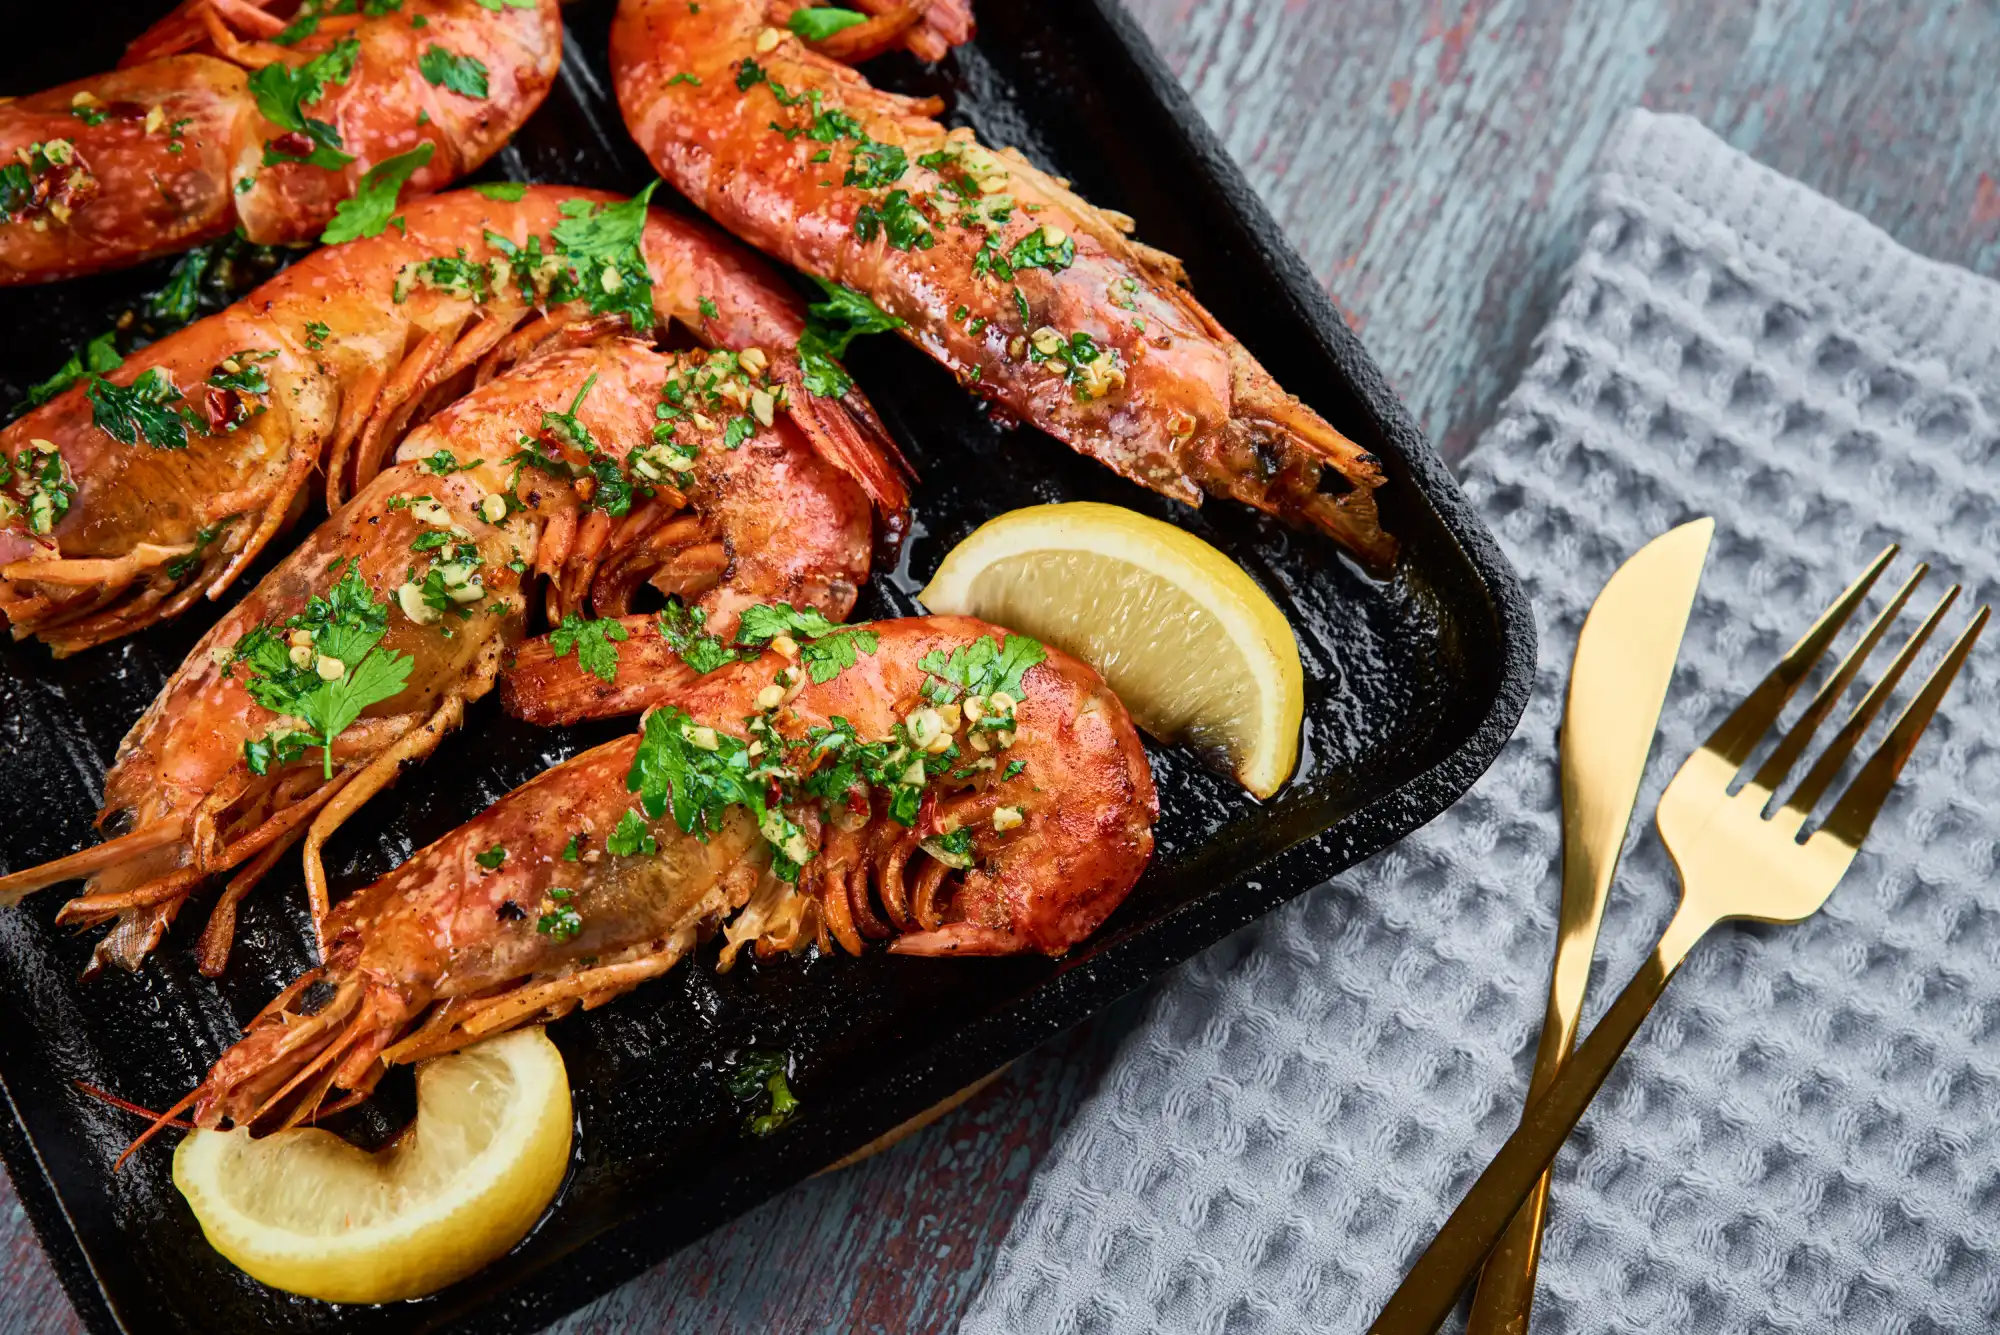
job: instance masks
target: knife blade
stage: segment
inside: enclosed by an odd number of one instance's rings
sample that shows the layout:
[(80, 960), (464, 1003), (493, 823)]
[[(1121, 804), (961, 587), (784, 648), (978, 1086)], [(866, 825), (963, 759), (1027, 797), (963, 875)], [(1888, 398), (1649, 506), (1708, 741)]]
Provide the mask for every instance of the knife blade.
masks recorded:
[[(1544, 1025), (1524, 1109), (1545, 1090), (1573, 1048), (1607, 893), (1620, 854), (1713, 532), (1714, 520), (1705, 517), (1682, 525), (1651, 541), (1620, 566), (1597, 597), (1578, 636), (1559, 743), (1563, 821), (1562, 893), (1557, 942)], [(1468, 1335), (1526, 1335), (1550, 1184), (1546, 1173), (1486, 1261), (1466, 1329)]]

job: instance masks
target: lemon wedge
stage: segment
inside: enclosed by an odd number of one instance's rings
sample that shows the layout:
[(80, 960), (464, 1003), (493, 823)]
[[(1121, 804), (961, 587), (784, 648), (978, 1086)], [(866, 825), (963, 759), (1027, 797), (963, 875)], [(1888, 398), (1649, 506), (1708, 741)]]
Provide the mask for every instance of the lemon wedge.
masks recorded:
[(1243, 786), (1259, 797), (1269, 797), (1286, 781), (1296, 764), (1303, 710), (1302, 674), (1295, 636), (1282, 613), (1244, 571), (1215, 548), (1177, 528), (1120, 507), (1095, 503), (1069, 503), (1018, 509), (984, 524), (950, 552), (920, 597), (932, 612), (973, 615), (1056, 645), (1096, 667), (1145, 730), (1164, 741), (1186, 743), (1222, 760)]
[(253, 1140), (245, 1131), (193, 1131), (175, 1150), (173, 1176), (213, 1247), (254, 1278), (285, 1291), (334, 1302), (379, 1303), (423, 1296), (469, 1274), (508, 1251), (535, 1224), (563, 1181), (570, 1153), (572, 1112), (565, 1066), (554, 1044), (537, 1028), (509, 1033), (418, 1067), (417, 1119), (392, 1145), (367, 1153), (326, 1130), (300, 1127)]

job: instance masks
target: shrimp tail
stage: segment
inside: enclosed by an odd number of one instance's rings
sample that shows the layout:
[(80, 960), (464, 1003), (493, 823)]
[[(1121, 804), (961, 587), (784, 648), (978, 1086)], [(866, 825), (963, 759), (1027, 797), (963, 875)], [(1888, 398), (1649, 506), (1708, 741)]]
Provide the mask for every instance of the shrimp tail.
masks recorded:
[(774, 364), (772, 373), (785, 384), (792, 417), (821, 457), (855, 479), (874, 504), (885, 527), (899, 533), (906, 519), (909, 500), (908, 482), (916, 475), (870, 403), (861, 393), (852, 391), (839, 399), (824, 399), (806, 389), (802, 372), (795, 360), (786, 359)]

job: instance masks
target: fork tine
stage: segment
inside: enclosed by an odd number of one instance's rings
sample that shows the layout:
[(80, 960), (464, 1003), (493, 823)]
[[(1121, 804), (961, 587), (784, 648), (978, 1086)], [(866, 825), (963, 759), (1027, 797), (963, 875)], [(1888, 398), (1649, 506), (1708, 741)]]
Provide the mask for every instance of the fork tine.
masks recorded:
[(1806, 710), (1758, 770), (1750, 784), (1768, 794), (1774, 792), (1803, 753), (1813, 735), (1847, 691), (1863, 665), (1930, 570), (1929, 563), (1920, 563), (1844, 658), (1835, 672), (1822, 686)]
[(1704, 747), (1722, 755), (1732, 766), (1741, 767), (1766, 731), (1773, 725), (1792, 694), (1823, 655), (1900, 548), (1893, 543), (1882, 551), (1862, 574), (1834, 601), (1774, 668), (1710, 736)]
[(1907, 671), (1962, 590), (1955, 584), (1945, 593), (1923, 622), (1911, 633), (1895, 659), (1856, 706), (1845, 723), (1784, 806), (1802, 818), (1817, 805), (1878, 714), (1884, 708)]
[(1970, 653), (1988, 619), (1990, 608), (1982, 606), (1844, 794), (1820, 831), (1830, 833), (1850, 847), (1859, 847), (1869, 832), (1899, 774)]

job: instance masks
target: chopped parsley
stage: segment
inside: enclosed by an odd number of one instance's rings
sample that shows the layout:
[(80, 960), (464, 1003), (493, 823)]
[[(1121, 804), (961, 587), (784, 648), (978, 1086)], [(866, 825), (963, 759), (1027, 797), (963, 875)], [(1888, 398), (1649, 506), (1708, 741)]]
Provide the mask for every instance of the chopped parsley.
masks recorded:
[(1011, 780), (1022, 772), (1026, 767), (1025, 762), (1019, 759), (1015, 759), (1010, 761), (1001, 774), (1001, 781)]
[(822, 41), (846, 29), (865, 22), (867, 15), (849, 9), (833, 7), (795, 9), (788, 21), (788, 26), (793, 33), (807, 41)]
[(561, 854), (561, 860), (573, 862), (580, 862), (583, 843), (585, 836), (581, 831), (572, 834), (566, 843)]
[[(304, 611), (277, 625), (261, 624), (244, 635), (235, 648), (229, 671), (239, 663), (247, 668), (245, 687), (258, 703), (275, 714), (304, 723), (304, 729), (287, 728), (244, 746), (252, 771), (264, 774), (273, 760), (283, 763), (311, 747), (322, 748), (325, 777), (332, 778), (331, 744), (367, 708), (402, 692), (414, 657), (378, 648), (388, 624), (388, 607), (374, 598), (355, 561), (326, 593), (310, 599)], [(293, 659), (292, 633), (300, 631), (309, 653), (303, 667)], [(321, 675), (325, 659), (337, 660), (341, 670), (331, 681)], [(343, 562), (337, 559), (327, 573), (338, 571)]]
[(670, 87), (680, 84), (686, 84), (694, 86), (700, 86), (702, 81), (698, 76), (687, 72), (680, 72), (669, 78), (666, 82), (666, 86)]
[(13, 499), (0, 494), (0, 522), (5, 522), (24, 509), (30, 531), (39, 534), (49, 534), (72, 506), (77, 491), (58, 450), (43, 442), (20, 451), (11, 464), (0, 455), (0, 488), (13, 484), (20, 499), (18, 507)]
[[(769, 1109), (750, 1113), (745, 1120), (745, 1130), (751, 1135), (764, 1136), (776, 1131), (793, 1117), (800, 1107), (788, 1084), (787, 1059), (783, 1053), (747, 1050), (738, 1057), (727, 1078), (730, 1094), (741, 1102), (754, 1102), (761, 1106), (768, 1095)], [(794, 21), (802, 14), (826, 11), (801, 10), (794, 13)]]
[(790, 635), (799, 642), (800, 659), (813, 683), (824, 683), (857, 662), (857, 652), (874, 653), (878, 644), (878, 634), (861, 626), (841, 626), (814, 609), (797, 609), (782, 603), (753, 605), (743, 610), (736, 641), (739, 645), (760, 649), (779, 634)]
[(476, 184), (472, 188), (484, 197), (500, 202), (512, 203), (521, 201), (524, 197), (527, 185), (521, 182), (504, 181)]
[(615, 679), (618, 663), (617, 643), (626, 641), (629, 633), (619, 620), (612, 618), (586, 620), (574, 612), (565, 613), (561, 625), (550, 634), (550, 647), (555, 658), (561, 658), (574, 651), (581, 667), (608, 683)]
[(320, 100), (329, 84), (345, 84), (352, 75), (360, 50), (360, 42), (349, 37), (297, 67), (277, 60), (251, 73), (247, 84), (263, 117), (287, 133), (265, 144), (264, 166), (293, 160), (336, 171), (354, 159), (344, 151), (340, 134), (333, 124), (305, 115), (304, 105)]
[(991, 275), (1003, 281), (1011, 281), (1017, 271), (1040, 268), (1057, 273), (1074, 262), (1075, 246), (1073, 239), (1062, 233), (1060, 243), (1050, 244), (1048, 229), (1039, 227), (1017, 241), (1011, 249), (1003, 252), (996, 238), (989, 234), (974, 260), (974, 272), (981, 276)]
[[(864, 137), (854, 150), (842, 184), (870, 189), (886, 188), (900, 179), (906, 173), (908, 162), (904, 150), (899, 146), (881, 143)], [(825, 116), (844, 115), (837, 112), (828, 112)], [(848, 116), (847, 123), (859, 126)]]
[(459, 55), (440, 45), (433, 44), (421, 56), (418, 63), (419, 71), (429, 84), (446, 88), (467, 98), (482, 99), (488, 98), (488, 68), (475, 57)]
[(489, 871), (497, 870), (504, 864), (508, 855), (507, 850), (502, 844), (496, 843), (488, 849), (475, 855), (474, 861), (483, 868)]
[(99, 105), (75, 104), (70, 107), (70, 114), (87, 126), (94, 128), (102, 124), (108, 113)]
[(688, 608), (677, 599), (671, 599), (659, 614), (658, 629), (669, 648), (696, 672), (706, 674), (739, 660), (741, 655), (727, 646), (720, 637), (706, 631), (706, 612), (699, 608)]
[(531, 10), (535, 8), (536, 0), (476, 0), (480, 6), (492, 12), (499, 13), (504, 9)]
[(353, 197), (337, 204), (334, 216), (320, 238), (324, 245), (379, 235), (391, 222), (401, 190), (415, 172), (431, 160), (435, 145), (425, 140), (413, 149), (381, 161), (364, 173), (358, 182)]
[(291, 23), (270, 40), (281, 45), (294, 45), (317, 32), (322, 16), (341, 16), (359, 13), (365, 17), (381, 17), (400, 10), (404, 0), (303, 0)]
[(698, 303), (698, 308), (703, 317), (711, 320), (718, 318), (719, 311), (715, 302), (710, 297), (701, 297)]
[(856, 239), (869, 242), (880, 236), (886, 236), (890, 246), (896, 250), (929, 249), (935, 244), (935, 236), (928, 228), (927, 221), (911, 202), (908, 191), (899, 189), (890, 192), (879, 205), (863, 205), (857, 212), (853, 228)]
[(538, 932), (549, 936), (557, 943), (567, 942), (581, 934), (583, 924), (581, 916), (573, 906), (574, 890), (554, 886), (547, 893), (553, 907), (538, 918), (536, 926)]
[(772, 871), (791, 882), (812, 853), (804, 831), (766, 799), (768, 780), (740, 739), (694, 723), (684, 709), (664, 704), (646, 717), (642, 739), (627, 778), (627, 789), (638, 794), (645, 814), (656, 819), (670, 811), (677, 828), (705, 842), (718, 829), (728, 808), (742, 806), (756, 819), (760, 832), (773, 848)]
[(168, 577), (177, 580), (190, 573), (200, 565), (205, 551), (216, 539), (229, 521), (225, 520), (217, 524), (198, 530), (193, 550), (169, 561), (164, 568)]
[(309, 350), (318, 351), (324, 349), (324, 341), (331, 333), (330, 327), (324, 323), (317, 321), (309, 321), (305, 326), (307, 336), (306, 345)]
[(469, 471), (483, 464), (484, 459), (476, 459), (461, 464), (449, 449), (441, 448), (421, 461), (422, 467), (431, 474), (441, 477), (445, 477), (457, 472)]
[(471, 260), (462, 246), (453, 255), (432, 257), (408, 266), (398, 276), (392, 291), (392, 299), (399, 303), (406, 299), (411, 284), (461, 297), (482, 305), (491, 298), (494, 270), (491, 264)]

